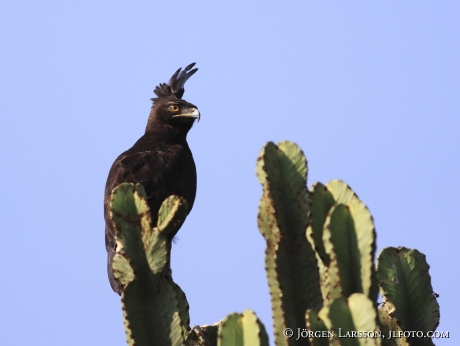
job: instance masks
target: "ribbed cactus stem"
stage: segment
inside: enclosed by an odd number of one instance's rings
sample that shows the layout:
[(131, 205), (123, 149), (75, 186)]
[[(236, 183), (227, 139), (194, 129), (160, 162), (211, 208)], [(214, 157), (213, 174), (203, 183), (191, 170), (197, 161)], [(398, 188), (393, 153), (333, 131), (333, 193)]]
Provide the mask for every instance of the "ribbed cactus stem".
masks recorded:
[(189, 326), (188, 304), (184, 294), (178, 285), (171, 280), (169, 267), (170, 245), (168, 238), (168, 230), (172, 228), (174, 224), (183, 222), (187, 213), (187, 203), (181, 198), (172, 195), (164, 202), (160, 208), (157, 227), (152, 227), (151, 220), (144, 190), (141, 185), (136, 185), (125, 183), (115, 188), (112, 194), (111, 205), (111, 217), (116, 231), (117, 251), (113, 265), (115, 275), (125, 287), (121, 296), (123, 308), (124, 322), (128, 345), (184, 345)]

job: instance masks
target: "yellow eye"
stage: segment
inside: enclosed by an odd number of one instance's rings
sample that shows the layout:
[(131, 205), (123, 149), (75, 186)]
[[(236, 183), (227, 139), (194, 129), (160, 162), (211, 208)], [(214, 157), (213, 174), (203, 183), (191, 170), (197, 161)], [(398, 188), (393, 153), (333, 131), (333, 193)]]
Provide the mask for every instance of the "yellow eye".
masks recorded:
[(180, 109), (180, 107), (176, 105), (171, 105), (169, 108), (169, 110), (175, 113), (179, 111)]

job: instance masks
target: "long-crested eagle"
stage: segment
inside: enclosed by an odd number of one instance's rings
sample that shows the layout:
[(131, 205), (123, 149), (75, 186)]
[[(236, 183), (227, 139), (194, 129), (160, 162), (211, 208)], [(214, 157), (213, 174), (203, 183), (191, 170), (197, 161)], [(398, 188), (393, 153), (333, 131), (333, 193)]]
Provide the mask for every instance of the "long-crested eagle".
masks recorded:
[[(197, 180), (195, 163), (186, 139), (187, 134), (195, 120), (199, 120), (200, 114), (196, 106), (182, 99), (185, 83), (198, 69), (194, 67), (194, 62), (183, 69), (179, 68), (173, 75), (168, 83), (161, 83), (153, 90), (157, 97), (151, 99), (153, 103), (144, 135), (129, 149), (117, 157), (109, 172), (105, 188), (104, 202), (105, 236), (106, 249), (108, 253), (108, 274), (110, 283), (114, 291), (121, 294), (123, 287), (114, 276), (112, 265), (113, 258), (116, 252), (115, 230), (110, 219), (109, 205), (112, 191), (116, 186), (124, 182), (137, 183), (142, 184), (146, 192), (153, 225), (156, 225), (160, 206), (165, 199), (171, 195), (178, 195), (186, 199), (190, 212), (195, 200)], [(176, 233), (170, 235), (170, 242)]]

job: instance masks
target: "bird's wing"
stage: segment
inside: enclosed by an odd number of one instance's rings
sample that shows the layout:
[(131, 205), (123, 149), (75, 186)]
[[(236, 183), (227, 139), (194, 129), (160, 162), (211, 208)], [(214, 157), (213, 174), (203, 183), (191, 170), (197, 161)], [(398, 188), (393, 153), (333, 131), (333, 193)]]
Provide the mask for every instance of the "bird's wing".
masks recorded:
[[(107, 250), (115, 248), (114, 231), (109, 214), (111, 193), (115, 187), (125, 182), (142, 184), (147, 192), (151, 194), (156, 190), (161, 188), (161, 179), (165, 174), (166, 167), (158, 163), (154, 154), (150, 151), (145, 151), (131, 152), (127, 151), (119, 156), (115, 161), (110, 169), (105, 188), (104, 205), (104, 209), (106, 224), (106, 244)], [(148, 198), (153, 196), (146, 195)]]
[[(129, 150), (118, 157), (113, 164), (110, 170), (105, 189), (104, 208), (106, 224), (106, 244), (107, 250), (115, 248), (115, 236), (110, 217), (109, 212), (111, 193), (114, 188), (123, 182), (138, 183), (142, 184), (146, 192), (147, 200), (150, 209), (153, 224), (156, 224), (157, 214), (162, 202), (171, 194), (178, 194), (184, 197), (188, 202), (190, 211), (194, 201), (196, 189), (196, 173), (192, 155), (188, 148), (173, 146), (156, 150), (138, 151), (133, 152)], [(191, 179), (195, 183), (190, 184)]]

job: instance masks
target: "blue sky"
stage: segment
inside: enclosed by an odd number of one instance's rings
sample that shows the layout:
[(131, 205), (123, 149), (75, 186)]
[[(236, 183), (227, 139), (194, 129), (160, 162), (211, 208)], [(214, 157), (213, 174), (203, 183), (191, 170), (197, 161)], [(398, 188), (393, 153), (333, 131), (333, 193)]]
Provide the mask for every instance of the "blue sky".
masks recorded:
[(1, 101), (0, 154), (3, 160), (1, 175), (3, 197), (0, 201), (3, 246), (0, 255), (3, 278), (0, 302), (0, 345), (125, 345), (119, 297), (111, 291), (106, 275), (102, 199), (107, 172), (117, 155), (128, 148), (143, 134), (155, 85), (167, 81), (176, 69), (195, 61), (199, 70), (187, 83), (184, 98), (199, 107), (202, 120), (190, 131), (189, 140), (198, 169), (198, 191), (194, 208), (178, 236), (172, 255), (173, 277), (187, 294), (192, 324), (212, 324), (232, 312), (253, 308), (271, 334), (271, 310), (264, 268), (264, 241), (257, 228), (256, 219), (261, 189), (255, 175), (255, 159), (266, 141), (292, 140), (299, 144), (307, 156), (310, 170), (307, 184), (338, 178), (348, 182), (374, 215), (379, 253), (386, 246), (415, 247), (427, 255), (434, 291), (440, 294), (441, 322), (438, 330), (451, 332), (451, 340), (435, 340), (436, 345), (446, 345), (460, 337), (457, 322), (458, 308), (460, 219), (458, 209), (459, 196), (460, 100), (459, 2), (372, 2), (292, 1), (288, 3), (253, 1), (136, 2), (44, 1), (38, 2), (4, 2), (0, 4), (0, 73)]

